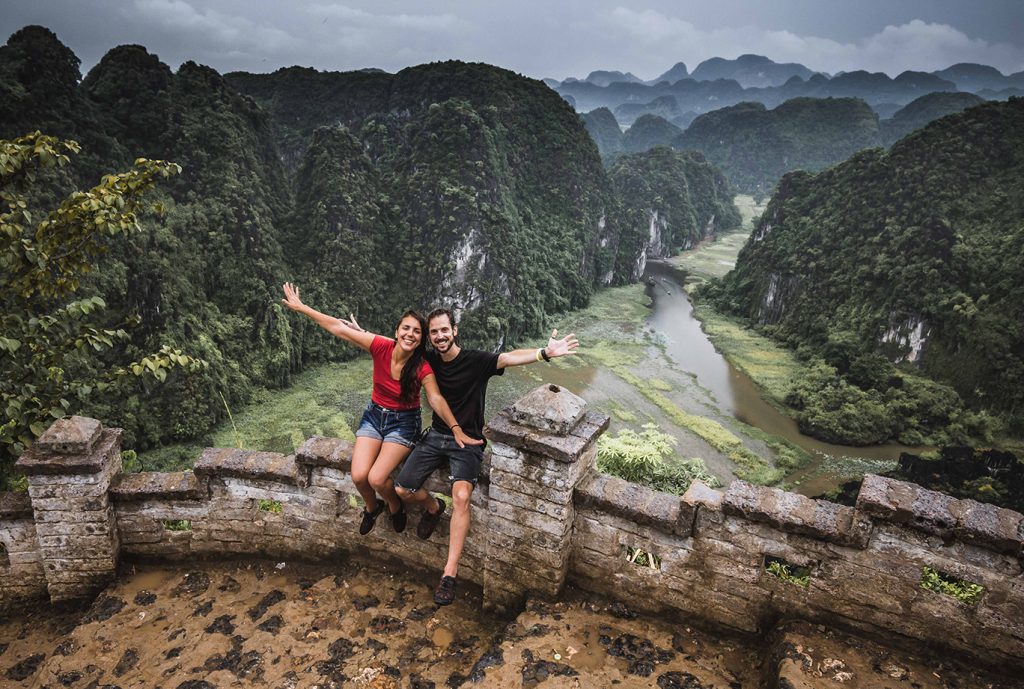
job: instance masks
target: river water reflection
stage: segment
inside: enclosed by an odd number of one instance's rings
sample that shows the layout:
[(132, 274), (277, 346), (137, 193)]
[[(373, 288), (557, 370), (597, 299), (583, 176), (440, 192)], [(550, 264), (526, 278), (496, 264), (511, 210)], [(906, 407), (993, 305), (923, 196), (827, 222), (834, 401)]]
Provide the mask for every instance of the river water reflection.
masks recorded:
[(901, 452), (920, 452), (929, 448), (893, 444), (863, 447), (855, 447), (830, 444), (800, 433), (795, 421), (764, 400), (760, 391), (751, 378), (735, 368), (716, 350), (703, 331), (683, 286), (683, 277), (678, 268), (664, 262), (648, 262), (644, 279), (650, 282), (647, 291), (653, 301), (648, 326), (659, 335), (668, 357), (681, 368), (694, 374), (699, 384), (709, 390), (721, 411), (768, 433), (782, 437), (811, 453), (813, 460), (810, 466), (789, 478), (800, 483), (795, 489), (804, 494), (812, 495), (827, 491), (849, 474), (849, 469), (863, 465), (866, 470), (880, 471), (895, 463)]

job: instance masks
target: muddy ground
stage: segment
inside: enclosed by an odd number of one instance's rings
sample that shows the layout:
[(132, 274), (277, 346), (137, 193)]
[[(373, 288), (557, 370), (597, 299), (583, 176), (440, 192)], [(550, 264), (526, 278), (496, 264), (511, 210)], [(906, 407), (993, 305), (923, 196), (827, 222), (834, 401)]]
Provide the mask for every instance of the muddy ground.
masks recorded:
[(39, 607), (0, 621), (0, 687), (211, 689), (223, 687), (418, 689), (472, 687), (723, 689), (754, 689), (758, 687), (880, 689), (1010, 689), (1023, 684), (982, 674), (933, 657), (915, 657), (806, 623), (789, 623), (763, 640), (709, 633), (683, 620), (636, 616), (621, 604), (610, 604), (570, 590), (561, 603), (530, 602), (516, 620), (499, 620), (483, 612), (479, 590), (461, 589), (455, 605), (439, 608), (432, 603), (433, 580), (404, 571), (352, 565), (332, 569), (267, 562), (247, 562), (184, 567), (130, 567), (86, 608)]

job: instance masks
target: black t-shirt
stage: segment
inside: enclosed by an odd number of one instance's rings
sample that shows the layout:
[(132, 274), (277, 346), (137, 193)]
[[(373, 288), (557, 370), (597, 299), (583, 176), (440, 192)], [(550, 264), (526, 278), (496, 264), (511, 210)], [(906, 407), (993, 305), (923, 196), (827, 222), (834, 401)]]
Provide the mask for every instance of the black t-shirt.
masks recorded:
[[(461, 349), (458, 355), (451, 362), (444, 362), (435, 351), (426, 352), (426, 358), (434, 372), (440, 392), (446, 400), (450, 409), (465, 433), (472, 437), (481, 439), (484, 419), (485, 395), (490, 376), (503, 375), (504, 369), (497, 366), (498, 354), (477, 350)], [(434, 412), (432, 420), (432, 427), (439, 432), (452, 435), (451, 428)]]

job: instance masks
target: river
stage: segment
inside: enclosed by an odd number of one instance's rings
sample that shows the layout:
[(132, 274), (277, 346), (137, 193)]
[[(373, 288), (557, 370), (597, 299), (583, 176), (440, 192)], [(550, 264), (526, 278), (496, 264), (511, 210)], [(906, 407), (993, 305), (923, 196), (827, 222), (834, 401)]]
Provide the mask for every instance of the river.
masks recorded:
[(644, 278), (653, 280), (647, 291), (652, 300), (652, 312), (648, 320), (648, 326), (663, 336), (666, 354), (681, 368), (694, 374), (699, 384), (709, 390), (721, 411), (768, 433), (785, 438), (810, 453), (813, 459), (810, 465), (789, 477), (791, 482), (799, 482), (795, 489), (804, 494), (813, 495), (829, 490), (841, 479), (829, 466), (863, 465), (878, 470), (895, 463), (901, 452), (920, 452), (929, 448), (892, 444), (864, 447), (854, 447), (831, 444), (802, 434), (794, 421), (764, 399), (760, 390), (751, 378), (735, 368), (716, 350), (703, 331), (683, 286), (683, 277), (679, 269), (668, 263), (649, 260)]

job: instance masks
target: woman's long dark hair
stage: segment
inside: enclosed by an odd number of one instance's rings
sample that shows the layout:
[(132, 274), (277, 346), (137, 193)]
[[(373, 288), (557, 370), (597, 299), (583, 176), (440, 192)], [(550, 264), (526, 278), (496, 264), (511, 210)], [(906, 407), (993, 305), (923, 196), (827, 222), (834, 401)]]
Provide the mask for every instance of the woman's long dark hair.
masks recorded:
[(403, 367), (400, 377), (400, 394), (399, 401), (403, 404), (410, 404), (418, 399), (420, 385), (419, 385), (417, 373), (423, 361), (426, 348), (427, 332), (427, 323), (423, 316), (415, 310), (409, 309), (400, 316), (395, 328), (396, 332), (404, 319), (411, 316), (416, 319), (421, 328), (421, 341)]

